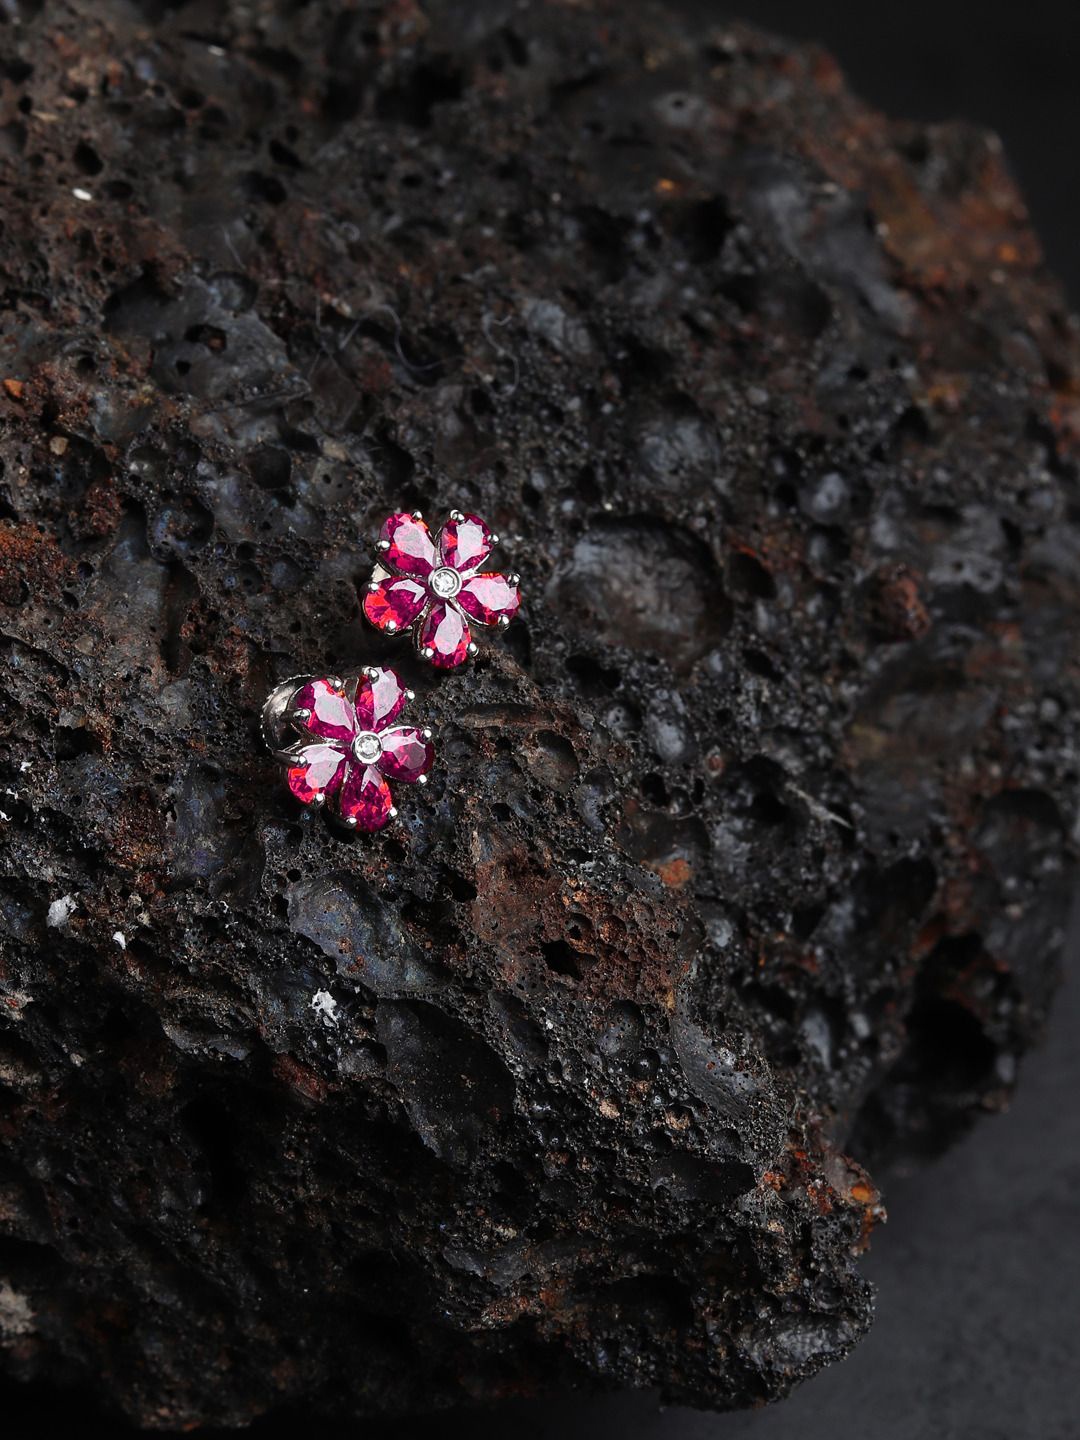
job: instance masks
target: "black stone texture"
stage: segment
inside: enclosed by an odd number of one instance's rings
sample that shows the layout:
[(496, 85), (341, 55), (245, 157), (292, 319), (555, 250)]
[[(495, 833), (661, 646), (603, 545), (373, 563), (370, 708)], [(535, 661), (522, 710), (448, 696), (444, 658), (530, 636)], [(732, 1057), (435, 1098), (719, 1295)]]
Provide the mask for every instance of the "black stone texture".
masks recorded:
[[(0, 570), (6, 827), (0, 912), (3, 1362), (11, 1375), (88, 1383), (142, 1424), (238, 1423), (283, 1403), (358, 1415), (510, 1397), (568, 1384), (658, 1386), (674, 1400), (722, 1408), (770, 1400), (848, 1350), (868, 1326), (871, 1301), (855, 1260), (881, 1207), (863, 1165), (926, 1157), (1004, 1099), (1051, 998), (1074, 871), (1078, 530), (1075, 337), (992, 139), (971, 129), (892, 125), (849, 98), (828, 58), (739, 27), (684, 26), (655, 8), (183, 6), (106, 5), (54, 5), (4, 34), (3, 459)], [(257, 741), (257, 707), (283, 674), (398, 658), (440, 739), (441, 772), (389, 837), (347, 845), (290, 805)], [(526, 586), (526, 615), (463, 677), (440, 681), (358, 625), (373, 532), (388, 508), (456, 504), (493, 519)]]

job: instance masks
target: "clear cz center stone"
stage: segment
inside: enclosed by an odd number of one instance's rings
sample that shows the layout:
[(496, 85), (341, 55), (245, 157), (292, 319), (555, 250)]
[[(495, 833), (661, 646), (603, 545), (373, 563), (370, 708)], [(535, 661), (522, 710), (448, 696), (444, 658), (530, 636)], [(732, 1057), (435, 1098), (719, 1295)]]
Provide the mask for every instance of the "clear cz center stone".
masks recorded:
[(378, 735), (372, 732), (362, 732), (356, 735), (352, 743), (352, 751), (355, 758), (360, 762), (366, 764), (372, 764), (379, 758), (382, 748)]
[(441, 599), (451, 598), (460, 591), (462, 582), (461, 577), (458, 572), (449, 567), (440, 567), (434, 570), (430, 578), (430, 587), (434, 594)]

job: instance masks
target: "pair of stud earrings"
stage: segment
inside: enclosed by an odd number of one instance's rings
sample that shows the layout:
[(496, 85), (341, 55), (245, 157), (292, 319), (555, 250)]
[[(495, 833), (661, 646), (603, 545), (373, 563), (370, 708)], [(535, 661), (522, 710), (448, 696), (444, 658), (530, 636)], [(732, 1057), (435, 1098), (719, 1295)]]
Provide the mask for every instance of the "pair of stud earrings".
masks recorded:
[[(273, 688), (262, 709), (262, 736), (284, 768), (286, 787), (304, 805), (322, 807), (329, 818), (350, 830), (378, 831), (397, 815), (389, 781), (425, 785), (435, 758), (431, 729), (395, 724), (414, 695), (391, 668), (369, 666), (345, 676), (293, 676)], [(412, 634), (419, 655), (439, 670), (455, 670), (478, 652), (472, 628), (507, 627), (520, 604), (519, 578), (484, 568), (499, 539), (478, 516), (454, 510), (434, 538), (420, 512), (391, 514), (384, 522), (378, 542), (378, 557), (361, 606), (367, 620), (386, 635)]]

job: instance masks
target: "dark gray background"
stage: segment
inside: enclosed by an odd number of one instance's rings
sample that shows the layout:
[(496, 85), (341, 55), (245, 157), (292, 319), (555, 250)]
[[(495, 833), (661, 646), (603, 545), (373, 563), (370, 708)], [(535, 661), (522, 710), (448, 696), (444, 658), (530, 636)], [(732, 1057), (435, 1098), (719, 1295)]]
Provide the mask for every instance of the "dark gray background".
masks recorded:
[[(754, 1414), (719, 1416), (659, 1408), (654, 1397), (641, 1395), (516, 1405), (500, 1412), (377, 1426), (320, 1427), (307, 1416), (280, 1417), (253, 1427), (254, 1437), (325, 1434), (328, 1440), (385, 1440), (462, 1434), (480, 1440), (855, 1440), (1079, 1440), (1080, 1420), (1080, 927), (1074, 926), (1069, 971), (1045, 1045), (1024, 1066), (1018, 1098), (1008, 1116), (988, 1119), (943, 1161), (915, 1176), (886, 1184), (889, 1225), (877, 1235), (865, 1269), (878, 1287), (878, 1322), (869, 1338), (846, 1363), (819, 1376), (782, 1406)], [(972, 0), (911, 0), (905, 4), (748, 0), (736, 9), (741, 17), (788, 34), (821, 40), (839, 57), (856, 91), (893, 115), (934, 121), (961, 116), (998, 129), (1028, 200), (1050, 262), (1067, 284), (1074, 308), (1080, 301), (1080, 5), (1072, 3), (975, 4)], [(64, 1433), (86, 1436), (130, 1433), (76, 1396), (0, 1387), (0, 1432), (14, 1440)], [(733, 7), (678, 0), (699, 13), (727, 19)]]

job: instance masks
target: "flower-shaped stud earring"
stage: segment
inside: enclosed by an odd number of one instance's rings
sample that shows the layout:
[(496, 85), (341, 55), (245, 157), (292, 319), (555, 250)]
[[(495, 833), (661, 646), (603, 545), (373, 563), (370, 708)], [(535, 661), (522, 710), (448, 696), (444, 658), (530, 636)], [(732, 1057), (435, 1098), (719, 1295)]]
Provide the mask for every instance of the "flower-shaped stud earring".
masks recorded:
[(434, 758), (430, 729), (393, 725), (413, 693), (405, 688), (394, 670), (370, 667), (347, 678), (293, 677), (274, 688), (263, 707), (262, 724), (265, 741), (286, 767), (285, 780), (291, 794), (305, 805), (326, 806), (327, 813), (350, 829), (380, 831), (396, 814), (388, 780), (425, 784)]
[(412, 630), (419, 653), (438, 669), (457, 668), (477, 652), (470, 625), (506, 627), (516, 613), (520, 603), (519, 576), (481, 570), (498, 539), (479, 517), (454, 510), (434, 540), (420, 513), (394, 513), (384, 522), (378, 543), (380, 562), (376, 565), (363, 602), (364, 615), (377, 628), (389, 634)]

